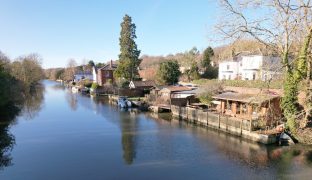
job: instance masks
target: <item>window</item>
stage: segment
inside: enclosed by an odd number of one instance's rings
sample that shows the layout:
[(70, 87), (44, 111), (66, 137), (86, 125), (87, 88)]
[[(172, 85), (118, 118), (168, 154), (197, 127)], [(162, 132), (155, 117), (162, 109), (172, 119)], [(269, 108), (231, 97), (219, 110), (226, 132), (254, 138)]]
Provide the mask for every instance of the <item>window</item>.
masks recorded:
[(231, 75), (229, 75), (228, 78), (228, 80), (231, 80)]
[(230, 68), (230, 65), (227, 65), (227, 70), (231, 69)]
[(253, 80), (255, 80), (256, 76), (255, 72), (254, 74), (253, 72)]
[(226, 76), (224, 74), (222, 79), (226, 79)]
[(110, 73), (111, 72), (107, 71), (106, 70), (105, 77), (110, 77)]

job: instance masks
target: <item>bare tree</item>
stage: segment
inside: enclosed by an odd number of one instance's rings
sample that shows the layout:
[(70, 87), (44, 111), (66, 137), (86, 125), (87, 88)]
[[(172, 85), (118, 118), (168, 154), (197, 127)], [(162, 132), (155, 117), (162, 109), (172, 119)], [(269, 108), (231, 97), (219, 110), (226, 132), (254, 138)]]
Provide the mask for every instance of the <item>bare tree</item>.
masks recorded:
[(44, 73), (41, 64), (42, 59), (39, 55), (34, 53), (35, 54), (30, 54), (25, 56), (21, 56), (16, 59), (11, 65), (11, 74), (17, 79), (21, 81), (22, 81), (25, 86), (30, 87), (35, 85), (41, 80), (44, 78)]
[[(288, 123), (297, 119), (305, 119), (306, 123), (311, 118), (312, 110), (311, 85), (311, 49), (312, 27), (312, 11), (311, 0), (238, 0), (234, 2), (227, 0), (220, 0), (220, 6), (224, 13), (216, 27), (217, 31), (221, 33), (223, 38), (233, 40), (245, 38), (253, 38), (273, 50), (276, 54), (280, 56), (282, 60), (282, 64), (281, 68), (285, 69), (285, 81), (283, 103), (284, 105), (283, 110)], [(297, 108), (298, 100), (298, 84), (306, 79), (306, 93), (307, 99), (305, 111), (301, 111)]]
[(73, 80), (74, 78), (74, 76), (76, 72), (77, 62), (76, 63), (75, 59), (72, 59), (72, 58), (68, 60), (67, 66), (65, 70), (64, 77), (65, 75), (64, 79), (68, 81)]

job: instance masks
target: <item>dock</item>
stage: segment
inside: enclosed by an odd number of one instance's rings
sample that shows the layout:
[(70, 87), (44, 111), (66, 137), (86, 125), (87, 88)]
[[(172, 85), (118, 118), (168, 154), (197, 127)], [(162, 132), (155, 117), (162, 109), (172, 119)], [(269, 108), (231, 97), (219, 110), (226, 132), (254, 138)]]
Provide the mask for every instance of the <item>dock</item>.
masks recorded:
[(156, 104), (158, 105), (153, 105), (149, 107), (149, 110), (154, 112), (156, 113), (167, 112), (171, 112), (171, 106), (166, 104)]

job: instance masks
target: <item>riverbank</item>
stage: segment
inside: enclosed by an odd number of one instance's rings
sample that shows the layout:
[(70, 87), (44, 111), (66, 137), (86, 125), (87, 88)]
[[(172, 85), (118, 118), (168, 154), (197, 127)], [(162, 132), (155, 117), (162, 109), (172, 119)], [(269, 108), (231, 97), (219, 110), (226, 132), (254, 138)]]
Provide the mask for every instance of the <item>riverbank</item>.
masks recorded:
[(8, 153), (11, 164), (2, 168), (0, 174), (0, 179), (121, 179), (205, 179), (209, 178), (216, 179), (305, 179), (311, 177), (312, 160), (311, 155), (312, 147), (305, 147), (298, 145), (284, 147), (272, 145), (265, 145), (232, 135), (219, 130), (200, 126), (191, 122), (173, 119), (170, 113), (158, 113), (142, 112), (136, 109), (123, 109), (111, 104), (107, 97), (99, 96), (95, 97), (73, 92), (56, 82), (44, 81), (45, 90), (41, 107), (38, 112), (29, 116), (28, 114), (33, 108), (21, 113), (16, 119), (15, 123), (11, 125), (0, 135), (11, 136), (16, 140)]
[[(169, 112), (171, 111), (172, 115), (177, 119), (186, 121), (195, 124), (199, 126), (203, 126), (213, 128), (239, 137), (251, 140), (258, 143), (267, 144), (273, 144), (279, 142), (279, 137), (281, 133), (274, 129), (262, 131), (260, 130), (256, 130), (256, 128), (258, 121), (254, 120), (246, 119), (238, 119), (233, 117), (223, 116), (217, 113), (209, 112), (208, 110), (204, 110), (188, 107), (182, 107), (173, 105), (169, 106), (153, 106), (147, 107), (145, 103), (140, 103), (131, 101), (132, 107), (138, 108), (142, 110), (149, 110), (156, 113)], [(108, 99), (114, 104), (118, 106), (118, 101), (120, 97), (126, 98), (118, 95), (111, 94), (107, 94)]]
[[(234, 117), (224, 116), (218, 113), (210, 111), (207, 109), (205, 110), (188, 107), (183, 107), (172, 105), (170, 106), (150, 106), (149, 110), (155, 113), (171, 112), (176, 119), (181, 120), (201, 126), (217, 129), (226, 133), (231, 134), (237, 136), (241, 138), (252, 140), (252, 141), (264, 144), (271, 144), (278, 143), (281, 132), (277, 131), (274, 129), (269, 129), (261, 131), (262, 130), (257, 130), (257, 126), (258, 120), (243, 119), (239, 119)], [(117, 102), (119, 97), (118, 95), (107, 95), (111, 101)]]

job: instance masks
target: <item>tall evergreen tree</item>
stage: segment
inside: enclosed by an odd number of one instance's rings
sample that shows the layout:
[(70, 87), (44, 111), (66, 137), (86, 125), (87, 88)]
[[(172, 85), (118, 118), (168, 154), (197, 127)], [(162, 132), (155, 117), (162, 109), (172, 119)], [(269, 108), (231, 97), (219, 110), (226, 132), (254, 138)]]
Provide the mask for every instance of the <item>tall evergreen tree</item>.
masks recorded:
[(115, 72), (114, 73), (116, 77), (120, 78), (124, 78), (128, 80), (132, 80), (138, 77), (138, 68), (141, 62), (141, 59), (139, 59), (140, 51), (137, 47), (135, 40), (137, 37), (135, 33), (136, 29), (135, 25), (132, 21), (131, 17), (127, 15), (125, 15), (121, 24), (121, 29), (119, 41), (120, 41), (120, 46), (119, 63), (117, 68)]
[(214, 56), (214, 52), (212, 48), (209, 46), (209, 47), (205, 49), (203, 53), (202, 66), (206, 71), (211, 65), (211, 57)]
[(201, 64), (204, 70), (204, 75), (203, 73), (202, 77), (207, 78), (212, 78), (210, 79), (217, 78), (218, 74), (218, 68), (214, 67), (211, 66), (211, 59), (214, 55), (214, 51), (213, 50), (210, 46), (206, 48), (203, 53), (203, 58), (201, 62)]
[(159, 68), (157, 72), (158, 82), (161, 84), (169, 84), (167, 85), (173, 84), (177, 82), (178, 82), (179, 77), (181, 73), (179, 69), (179, 65), (177, 61), (175, 60), (171, 60), (164, 62), (160, 63)]

